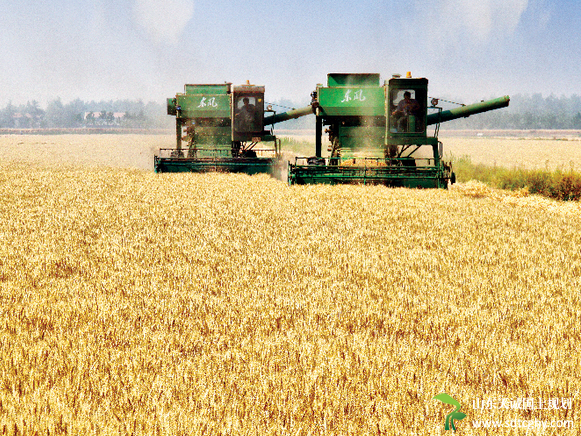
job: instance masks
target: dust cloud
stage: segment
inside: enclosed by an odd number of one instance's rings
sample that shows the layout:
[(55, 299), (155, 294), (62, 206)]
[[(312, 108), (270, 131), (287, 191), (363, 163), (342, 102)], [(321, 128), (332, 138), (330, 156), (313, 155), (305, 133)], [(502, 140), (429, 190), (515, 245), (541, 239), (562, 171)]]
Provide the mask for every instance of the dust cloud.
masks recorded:
[(438, 8), (440, 16), (440, 22), (446, 23), (442, 28), (445, 33), (459, 33), (463, 30), (477, 40), (483, 41), (489, 38), (495, 33), (506, 34), (514, 32), (528, 6), (529, 0), (482, 0), (478, 2), (467, 2), (464, 0), (441, 0), (441, 8)]
[(155, 43), (176, 44), (179, 38), (189, 21), (192, 19), (194, 11), (194, 3), (190, 0), (135, 0), (133, 11), (136, 20), (147, 32), (150, 37)]

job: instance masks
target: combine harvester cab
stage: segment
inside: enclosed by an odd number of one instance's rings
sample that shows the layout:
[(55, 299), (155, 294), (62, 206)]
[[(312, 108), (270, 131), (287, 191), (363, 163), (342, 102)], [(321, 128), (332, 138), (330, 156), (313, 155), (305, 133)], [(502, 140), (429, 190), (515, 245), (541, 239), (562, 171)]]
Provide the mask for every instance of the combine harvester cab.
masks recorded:
[(185, 85), (185, 92), (167, 100), (167, 113), (176, 117), (176, 148), (160, 150), (159, 155), (154, 156), (154, 172), (241, 172), (249, 174), (264, 173), (272, 174), (280, 158), (280, 143), (271, 131), (264, 130), (264, 87), (248, 84), (234, 87), (231, 83), (213, 84)]
[[(434, 99), (428, 108), (428, 80), (424, 78), (412, 78), (409, 72), (406, 78), (395, 76), (381, 86), (379, 74), (352, 74), (334, 73), (328, 75), (328, 86), (318, 85), (314, 93), (312, 106), (316, 109), (316, 134), (315, 157), (298, 157), (288, 164), (288, 184), (304, 184), (323, 183), (332, 184), (347, 183), (380, 184), (397, 187), (445, 188), (456, 180), (450, 163), (443, 161), (443, 148), (437, 137), (440, 123), (473, 114), (507, 106), (509, 101), (508, 97), (458, 108), (451, 111), (442, 111)], [(328, 157), (322, 157), (322, 143), (323, 127), (329, 138)], [(434, 135), (427, 134), (429, 125), (435, 125)]]

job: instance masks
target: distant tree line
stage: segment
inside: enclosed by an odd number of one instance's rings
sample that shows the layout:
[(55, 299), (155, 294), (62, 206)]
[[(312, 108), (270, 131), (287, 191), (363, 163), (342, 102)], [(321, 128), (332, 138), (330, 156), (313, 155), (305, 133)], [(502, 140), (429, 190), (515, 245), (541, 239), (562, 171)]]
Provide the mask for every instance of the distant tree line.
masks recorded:
[[(0, 128), (51, 128), (118, 127), (147, 129), (168, 128), (175, 126), (175, 118), (167, 115), (165, 104), (152, 102), (146, 103), (140, 100), (134, 101), (127, 100), (87, 102), (77, 99), (65, 104), (58, 98), (49, 102), (45, 109), (41, 108), (37, 100), (18, 105), (10, 103), (0, 110)], [(519, 95), (512, 96), (509, 107), (448, 122), (443, 125), (447, 129), (470, 129), (474, 130), (485, 129), (581, 129), (581, 97), (577, 95), (556, 97), (552, 95), (544, 98), (541, 94)], [(310, 116), (284, 122), (275, 127), (282, 129), (305, 129), (314, 128), (314, 117)], [(304, 107), (304, 103), (298, 104), (286, 100), (272, 104), (278, 113), (297, 107)]]
[(536, 130), (541, 129), (581, 129), (581, 97), (577, 95), (568, 97), (562, 96), (558, 98), (552, 95), (544, 98), (541, 94), (525, 95), (518, 94), (511, 97), (509, 107), (471, 116), (448, 122), (442, 125), (447, 129), (469, 129), (473, 130), (498, 129)]
[(155, 128), (167, 128), (174, 125), (171, 117), (166, 114), (166, 105), (150, 102), (122, 100), (114, 101), (84, 102), (78, 99), (65, 104), (58, 98), (49, 102), (45, 109), (41, 108), (39, 103), (34, 100), (25, 104), (15, 105), (10, 102), (0, 111), (0, 128), (55, 128), (110, 127), (138, 128), (142, 129)]

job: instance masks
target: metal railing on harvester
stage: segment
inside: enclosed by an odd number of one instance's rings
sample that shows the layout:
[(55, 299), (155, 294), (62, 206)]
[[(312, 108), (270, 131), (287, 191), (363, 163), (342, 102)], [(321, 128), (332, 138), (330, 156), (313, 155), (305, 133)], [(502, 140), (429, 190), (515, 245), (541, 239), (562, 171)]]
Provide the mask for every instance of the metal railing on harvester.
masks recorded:
[(315, 183), (338, 184), (344, 183), (379, 184), (390, 186), (421, 187), (440, 187), (446, 184), (449, 178), (450, 168), (444, 169), (432, 158), (411, 158), (407, 157), (399, 158), (345, 158), (329, 157), (325, 158), (305, 157), (296, 157), (294, 163), (288, 162), (288, 178), (289, 184), (311, 184)]

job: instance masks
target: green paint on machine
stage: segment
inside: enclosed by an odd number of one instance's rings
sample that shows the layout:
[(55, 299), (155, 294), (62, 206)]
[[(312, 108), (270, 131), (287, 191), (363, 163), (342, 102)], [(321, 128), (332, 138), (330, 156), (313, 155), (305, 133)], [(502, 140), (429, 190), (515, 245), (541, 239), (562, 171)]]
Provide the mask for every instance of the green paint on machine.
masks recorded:
[[(282, 165), (280, 143), (271, 128), (274, 124), (315, 113), (315, 145), (314, 156), (298, 157), (287, 163), (289, 184), (328, 184), (357, 183), (420, 188), (446, 188), (456, 180), (450, 163), (443, 160), (443, 146), (438, 137), (440, 123), (508, 106), (510, 100), (508, 96), (446, 111), (438, 106), (438, 100), (432, 99), (428, 105), (428, 79), (395, 76), (382, 84), (378, 73), (332, 73), (327, 75), (327, 86), (317, 85), (310, 106), (278, 114), (264, 104), (265, 86), (221, 84), (185, 84), (185, 92), (167, 100), (167, 113), (176, 117), (176, 149), (163, 149), (154, 158), (155, 172), (197, 172), (216, 171), (254, 173), (264, 172), (272, 174)], [(322, 154), (323, 132), (328, 134), (328, 156)]]

